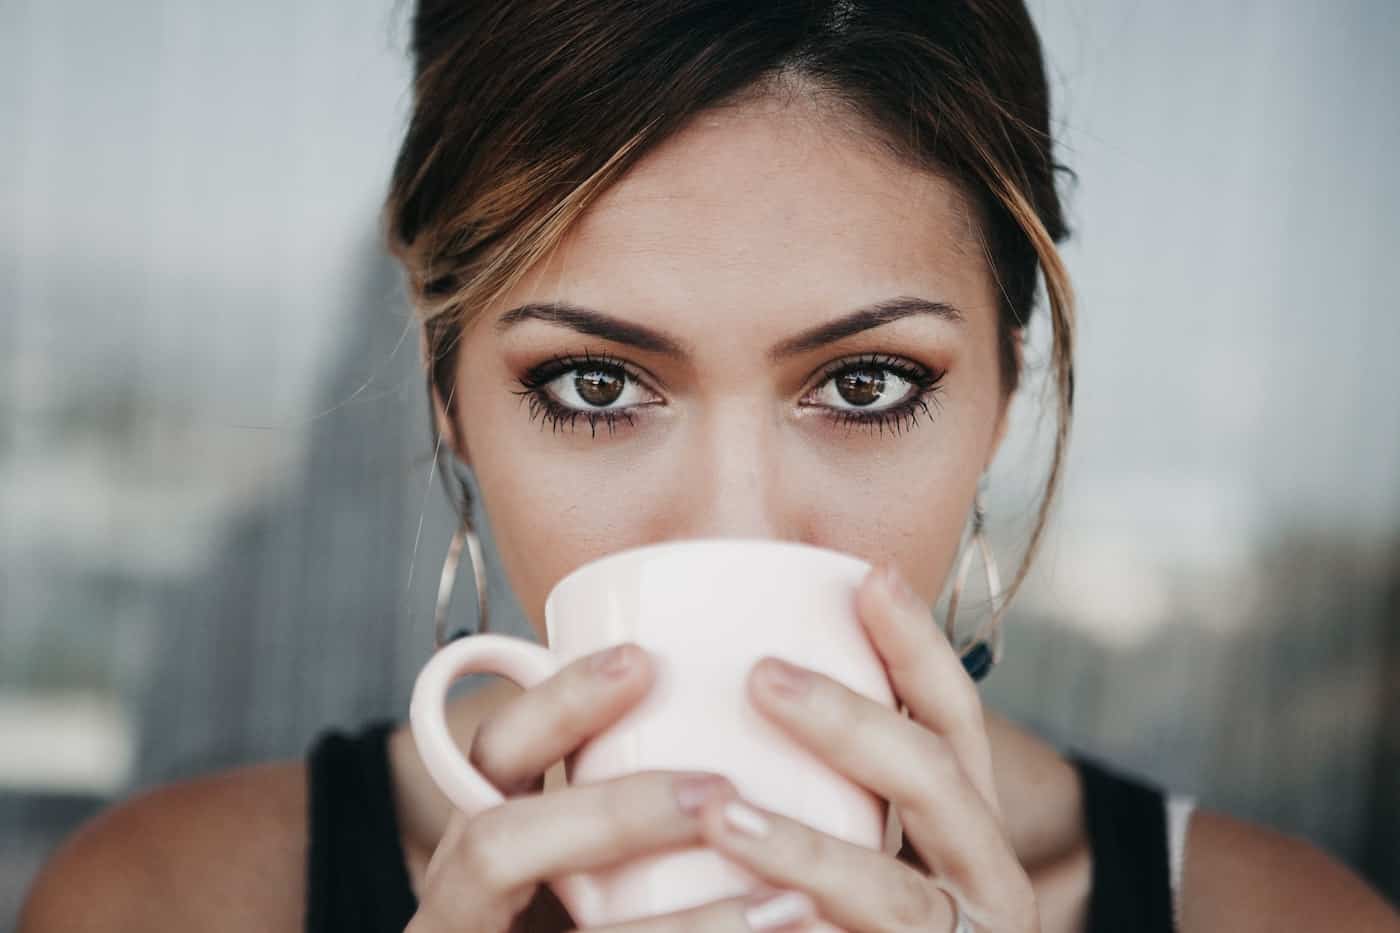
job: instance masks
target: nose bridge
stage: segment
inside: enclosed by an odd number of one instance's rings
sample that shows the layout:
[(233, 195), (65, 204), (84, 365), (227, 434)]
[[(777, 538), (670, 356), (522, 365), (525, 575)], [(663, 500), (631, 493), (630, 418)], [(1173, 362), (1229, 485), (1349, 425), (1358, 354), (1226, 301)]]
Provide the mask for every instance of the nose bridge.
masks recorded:
[(784, 526), (779, 492), (781, 475), (779, 426), (768, 409), (736, 396), (715, 404), (697, 427), (694, 469), (695, 494), (691, 499), (690, 534), (694, 536), (717, 536), (783, 538)]

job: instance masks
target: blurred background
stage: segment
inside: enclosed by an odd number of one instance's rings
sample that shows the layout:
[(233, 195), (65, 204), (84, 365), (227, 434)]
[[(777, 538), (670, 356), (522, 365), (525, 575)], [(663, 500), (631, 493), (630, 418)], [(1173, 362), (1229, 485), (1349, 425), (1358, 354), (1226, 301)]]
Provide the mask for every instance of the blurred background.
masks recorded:
[[(201, 2), (0, 1), (0, 516), (0, 929), (9, 924), (36, 869), (60, 838), (108, 801), (146, 786), (252, 760), (303, 755), (318, 730), (405, 715), (412, 678), (431, 649), (431, 604), (452, 521), (434, 477), (418, 349), (397, 273), (376, 241), (376, 213), (408, 110), (407, 3), (384, 0)], [(1034, 576), (1008, 619), (1007, 657), (985, 686), (991, 704), (1048, 736), (1219, 808), (1317, 841), (1400, 901), (1400, 318), (1393, 285), (1399, 229), (1400, 7), (1391, 0), (1248, 4), (1046, 0), (1031, 3), (1048, 50), (1062, 158), (1080, 175), (1067, 192), (1075, 234), (1065, 253), (1080, 294), (1079, 399), (1066, 487)], [(1028, 524), (1052, 422), (1031, 383), (992, 479), (993, 540), (1009, 573)], [(494, 628), (525, 634), (491, 553)], [(468, 574), (453, 605), (461, 615), (472, 605)]]

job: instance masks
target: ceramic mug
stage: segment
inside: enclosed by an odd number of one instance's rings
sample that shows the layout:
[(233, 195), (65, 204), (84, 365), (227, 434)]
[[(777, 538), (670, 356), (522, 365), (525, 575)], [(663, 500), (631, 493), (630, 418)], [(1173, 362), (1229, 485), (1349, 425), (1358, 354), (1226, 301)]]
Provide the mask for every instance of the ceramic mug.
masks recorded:
[[(418, 750), (431, 777), (455, 806), (471, 816), (505, 799), (468, 761), (450, 736), (444, 713), (450, 684), (468, 673), (491, 672), (529, 689), (579, 657), (631, 640), (651, 654), (657, 673), (649, 692), (619, 719), (579, 748), (565, 777), (570, 784), (594, 783), (642, 770), (709, 771), (727, 776), (744, 798), (834, 836), (875, 849), (882, 847), (888, 802), (839, 774), (752, 707), (745, 685), (751, 667), (768, 654), (827, 675), (893, 710), (896, 702), (887, 675), (856, 614), (854, 593), (871, 565), (853, 555), (804, 544), (767, 539), (695, 537), (614, 552), (576, 568), (555, 585), (544, 603), (548, 647), (500, 634), (478, 634), (442, 646), (420, 672), (411, 698), (410, 719)], [(548, 882), (579, 927), (599, 926), (675, 911), (752, 891), (758, 879), (707, 845), (638, 857), (603, 870), (570, 874)]]

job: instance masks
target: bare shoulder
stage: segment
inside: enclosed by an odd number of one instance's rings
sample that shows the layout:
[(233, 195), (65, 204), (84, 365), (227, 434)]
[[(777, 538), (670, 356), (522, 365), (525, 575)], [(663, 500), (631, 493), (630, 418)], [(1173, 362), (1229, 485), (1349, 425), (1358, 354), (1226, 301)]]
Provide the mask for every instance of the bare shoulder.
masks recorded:
[(236, 769), (153, 789), (106, 809), (79, 829), (54, 853), (34, 883), (19, 921), (19, 933), (99, 933), (132, 930), (299, 930), (303, 925), (305, 862), (307, 844), (305, 766), (299, 762), (277, 762)]
[(1325, 851), (1303, 839), (1206, 809), (1196, 810), (1188, 831), (1181, 885), (1181, 926), (1184, 933), (1212, 933), (1222, 931), (1286, 933), (1290, 931), (1363, 930), (1379, 933), (1400, 933), (1400, 916), (1367, 882)]
[[(1400, 915), (1367, 882), (1325, 851), (1303, 839), (1205, 808), (1196, 808), (1189, 823), (1181, 883), (1182, 933), (1290, 933), (1314, 933), (1319, 930), (1363, 930), (1369, 933), (1400, 933)], [(1083, 930), (1091, 891), (1092, 861), (1085, 826), (1083, 790), (1075, 767), (1057, 748), (1023, 727), (990, 711), (985, 711), (999, 795), (1007, 820), (1007, 835), (1035, 884), (1045, 930)]]

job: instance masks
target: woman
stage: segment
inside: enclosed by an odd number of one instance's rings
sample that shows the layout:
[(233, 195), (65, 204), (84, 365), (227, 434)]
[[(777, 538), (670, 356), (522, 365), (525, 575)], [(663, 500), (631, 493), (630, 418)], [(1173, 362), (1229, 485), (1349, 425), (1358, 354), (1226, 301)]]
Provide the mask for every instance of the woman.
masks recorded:
[(998, 449), (1022, 368), (1021, 346), (1043, 275), (1060, 423), (1038, 522), (1005, 599), (1021, 584), (1058, 480), (1073, 396), (1071, 292), (1055, 246), (1064, 236), (1039, 42), (1020, 0), (925, 3), (510, 0), (498, 3), (424, 3), (415, 18), (415, 108), (387, 200), (386, 227), (421, 314), (428, 389), (440, 447), (472, 470), (516, 596), (541, 638), (544, 594), (569, 570), (610, 551), (677, 537), (728, 535), (793, 539), (852, 552), (878, 565), (857, 594), (861, 617), (909, 717), (870, 705), (823, 676), (761, 663), (749, 684), (757, 707), (844, 773), (894, 802), (906, 839), (896, 855), (853, 847), (742, 802), (726, 781), (652, 771), (589, 787), (543, 787), (545, 772), (643, 697), (655, 669), (637, 646), (583, 659), (527, 692), (500, 682), (456, 701), (452, 714), (463, 748), (510, 799), (473, 819), (454, 812), (426, 777), (406, 727), (374, 724), (354, 736), (327, 734), (304, 763), (269, 764), (158, 790), (114, 809), (80, 832), (45, 869), (23, 919), (22, 930), (564, 930), (573, 923), (541, 881), (673, 845), (715, 845), (766, 880), (761, 894), (627, 926), (632, 931), (777, 929), (1045, 931), (1400, 930), (1400, 920), (1360, 879), (1308, 844), (1164, 797), (1157, 789), (1060, 751), (981, 706), (974, 681), (998, 655), (995, 617), (968, 650), (954, 651), (929, 611), (953, 571), (966, 518), (980, 518), (979, 482)]

